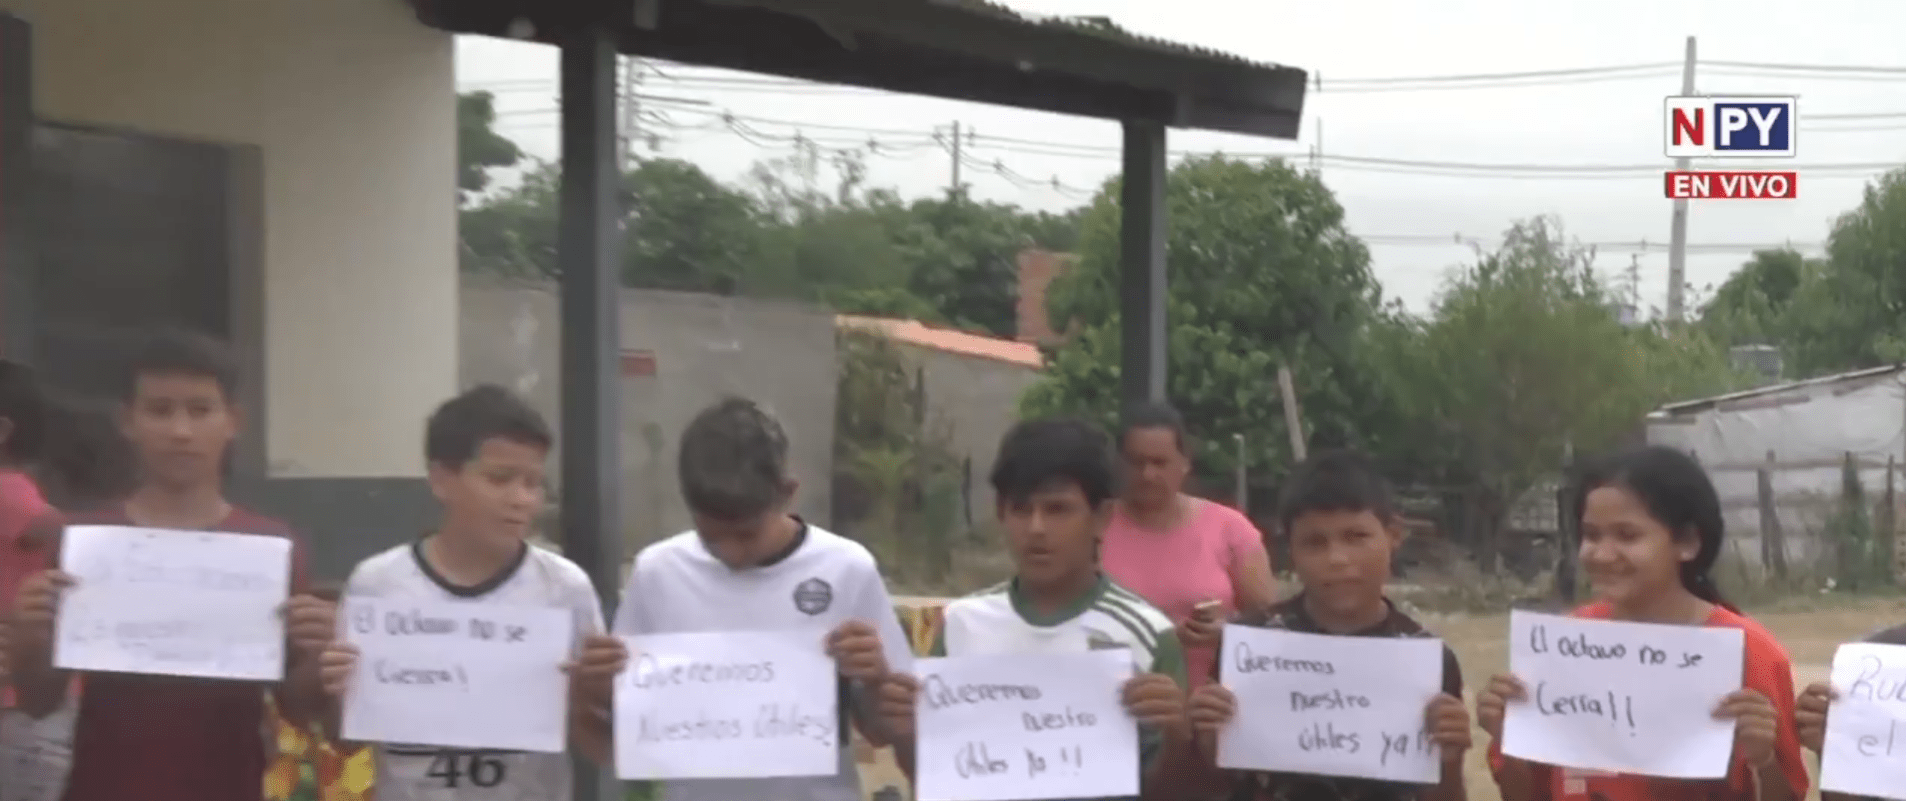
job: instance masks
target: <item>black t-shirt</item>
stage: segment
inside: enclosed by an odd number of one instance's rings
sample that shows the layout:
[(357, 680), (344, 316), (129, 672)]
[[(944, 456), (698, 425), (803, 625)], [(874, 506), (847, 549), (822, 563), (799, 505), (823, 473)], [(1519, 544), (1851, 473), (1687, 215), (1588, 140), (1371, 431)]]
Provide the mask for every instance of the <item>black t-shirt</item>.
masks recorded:
[[(1230, 801), (1419, 801), (1429, 786), (1364, 779), (1253, 771), (1236, 771)], [(1240, 625), (1322, 634), (1329, 634), (1307, 614), (1301, 594), (1274, 606), (1265, 613), (1232, 621)], [(1436, 636), (1386, 600), (1390, 613), (1375, 626), (1346, 636), (1428, 638)], [(1460, 664), (1454, 652), (1444, 644), (1443, 691), (1457, 698), (1463, 698), (1464, 685)], [(1212, 679), (1217, 680), (1220, 666), (1214, 663)]]

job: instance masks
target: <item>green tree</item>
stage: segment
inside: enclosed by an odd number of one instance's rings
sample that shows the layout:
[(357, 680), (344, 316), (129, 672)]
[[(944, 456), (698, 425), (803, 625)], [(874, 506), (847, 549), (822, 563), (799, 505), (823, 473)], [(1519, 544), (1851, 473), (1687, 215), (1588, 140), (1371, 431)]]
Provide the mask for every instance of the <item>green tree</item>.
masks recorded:
[(1499, 553), (1498, 534), (1509, 510), (1525, 492), (1558, 472), (1569, 446), (1586, 453), (1604, 449), (1637, 432), (1646, 413), (1666, 401), (1725, 391), (1737, 380), (1721, 349), (1695, 331), (1623, 326), (1616, 316), (1611, 296), (1593, 271), (1594, 251), (1568, 240), (1558, 220), (1540, 217), (1511, 227), (1500, 248), (1457, 270), (1425, 319), (1400, 315), (1380, 330), (1375, 347), (1379, 375), (1389, 382), (1385, 395), (1400, 413), (1391, 418), (1394, 454), (1436, 483), (1467, 488), (1464, 500), (1474, 550), (1485, 557)]
[(1868, 186), (1858, 207), (1841, 215), (1832, 227), (1827, 250), (1827, 260), (1816, 281), (1802, 284), (1793, 301), (1790, 317), (1796, 373), (1816, 375), (1906, 361), (1906, 169), (1892, 171)]
[(458, 140), (458, 185), (461, 197), (468, 198), (488, 189), (490, 179), (488, 173), (490, 169), (512, 167), (519, 163), (523, 155), (515, 143), (494, 130), (496, 118), (493, 94), (484, 91), (459, 94), (457, 106)]
[[(1361, 444), (1364, 432), (1359, 422), (1375, 391), (1357, 349), (1366, 328), (1375, 322), (1381, 297), (1365, 246), (1345, 229), (1343, 209), (1319, 179), (1278, 160), (1255, 162), (1212, 156), (1188, 159), (1173, 167), (1168, 177), (1170, 287), (1168, 297), (1169, 357), (1168, 396), (1196, 426), (1199, 465), (1207, 472), (1228, 471), (1236, 461), (1231, 435), (1245, 435), (1250, 469), (1285, 467), (1290, 459), (1276, 376), (1279, 365), (1291, 366), (1313, 443)], [(1048, 288), (1048, 307), (1055, 327), (1073, 321), (1077, 333), (1053, 353), (1044, 377), (1021, 400), (1027, 413), (1072, 412), (1114, 421), (1118, 406), (1120, 363), (1118, 283), (1120, 247), (1118, 185), (1110, 181), (1082, 217), (1078, 265)]]
[(558, 275), (557, 252), (559, 168), (553, 163), (537, 163), (523, 173), (519, 182), (463, 209), (459, 216), (460, 266), (466, 272), (533, 280), (552, 280)]
[(894, 236), (909, 267), (909, 290), (954, 325), (1008, 338), (1017, 334), (1017, 254), (1034, 243), (1031, 229), (1037, 218), (1012, 206), (974, 201), (959, 189), (942, 197), (914, 200)]
[(752, 196), (723, 184), (692, 163), (675, 159), (644, 159), (623, 177), (627, 193), (623, 277), (625, 286), (729, 294), (762, 288), (770, 292), (781, 288), (772, 276), (759, 275), (764, 264), (768, 219)]
[(1807, 258), (1791, 248), (1758, 251), (1721, 285), (1700, 309), (1697, 325), (1709, 338), (1724, 345), (1768, 344), (1788, 350), (1794, 344), (1795, 320), (1791, 318), (1794, 304), (1824, 273), (1826, 262)]

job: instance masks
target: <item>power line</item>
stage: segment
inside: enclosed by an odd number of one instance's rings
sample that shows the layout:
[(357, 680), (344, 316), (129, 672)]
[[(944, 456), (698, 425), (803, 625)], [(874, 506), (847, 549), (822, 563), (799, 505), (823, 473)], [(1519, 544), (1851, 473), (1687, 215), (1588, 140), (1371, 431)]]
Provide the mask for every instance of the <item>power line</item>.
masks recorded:
[[(1294, 161), (1314, 157), (1326, 166), (1374, 172), (1521, 179), (1621, 179), (1644, 178), (1658, 180), (1664, 169), (1661, 164), (1555, 164), (1462, 162), (1351, 155), (1338, 153), (1248, 152), (1224, 153), (1240, 159), (1279, 158)], [(737, 114), (726, 110), (699, 108), (672, 108), (668, 110), (713, 116), (733, 127), (737, 123), (789, 127), (807, 139), (806, 130), (849, 132), (899, 145), (945, 142), (942, 132), (807, 122)], [(963, 136), (964, 146), (1024, 155), (1082, 158), (1104, 160), (1117, 159), (1121, 150), (1114, 146), (1098, 146), (968, 133)], [(1901, 167), (1897, 162), (1855, 162), (1791, 165), (1787, 168), (1815, 177), (1866, 177)], [(1201, 156), (1223, 151), (1174, 149), (1174, 156)], [(556, 108), (503, 112), (499, 116), (523, 114), (555, 114)], [(750, 129), (751, 136), (766, 137), (768, 133)], [(665, 104), (652, 100), (650, 106)]]
[[(1678, 62), (1643, 63), (1489, 73), (1410, 76), (1331, 78), (1315, 77), (1314, 90), (1324, 94), (1497, 89), (1663, 78), (1673, 76), (1682, 65)], [(710, 68), (676, 63), (668, 73), (656, 73), (662, 79), (685, 86), (732, 92), (823, 94), (889, 93), (882, 90), (775, 76), (702, 71)], [(1715, 60), (1700, 63), (1703, 72), (1741, 77), (1785, 77), (1818, 80), (1889, 81), (1906, 80), (1906, 66), (1831, 65)], [(535, 79), (494, 81), (484, 85), (509, 91), (530, 89)]]
[(1701, 66), (1787, 72), (1799, 72), (1833, 74), (1856, 74), (1863, 73), (1902, 76), (1906, 78), (1906, 66), (1819, 65), (1757, 62), (1746, 62), (1718, 60), (1701, 62)]
[[(1390, 246), (1451, 246), (1488, 247), (1499, 243), (1498, 239), (1471, 237), (1459, 233), (1446, 235), (1424, 234), (1354, 234), (1369, 245)], [(1688, 243), (1687, 248), (1690, 253), (1707, 254), (1749, 253), (1758, 251), (1790, 249), (1808, 251), (1824, 250), (1824, 243), (1771, 242), (1752, 243), (1744, 242), (1714, 242), (1710, 243)], [(1647, 254), (1667, 252), (1670, 246), (1668, 241), (1641, 240), (1617, 240), (1574, 242), (1578, 246), (1592, 248), (1601, 253)]]

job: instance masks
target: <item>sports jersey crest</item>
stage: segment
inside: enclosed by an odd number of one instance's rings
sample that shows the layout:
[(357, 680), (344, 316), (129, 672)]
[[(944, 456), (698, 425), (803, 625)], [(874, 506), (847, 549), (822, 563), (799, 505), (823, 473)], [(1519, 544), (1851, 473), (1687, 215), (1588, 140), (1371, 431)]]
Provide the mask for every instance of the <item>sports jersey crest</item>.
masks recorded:
[(833, 598), (831, 584), (819, 578), (810, 578), (797, 585), (793, 593), (793, 603), (798, 610), (810, 616), (818, 615), (830, 608)]

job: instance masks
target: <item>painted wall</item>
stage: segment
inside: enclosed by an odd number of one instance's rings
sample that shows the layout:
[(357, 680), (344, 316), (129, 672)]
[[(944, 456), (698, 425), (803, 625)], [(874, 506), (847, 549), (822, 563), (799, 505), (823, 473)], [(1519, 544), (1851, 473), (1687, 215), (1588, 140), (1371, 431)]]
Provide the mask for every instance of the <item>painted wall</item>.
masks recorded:
[[(800, 486), (796, 507), (808, 520), (828, 524), (836, 386), (833, 316), (830, 312), (794, 303), (648, 290), (624, 290), (622, 302), (622, 348), (654, 354), (654, 375), (624, 376), (621, 437), (623, 471), (621, 500), (626, 559), (640, 546), (691, 527), (681, 496), (675, 468), (680, 433), (698, 411), (728, 394), (751, 398), (772, 410), (782, 422), (790, 441), (790, 463)], [(468, 278), (462, 294), (462, 383), (498, 382), (525, 395), (559, 426), (560, 332), (556, 297), (546, 288)]]
[(971, 468), (967, 513), (974, 526), (984, 527), (995, 515), (995, 498), (989, 480), (1001, 438), (1017, 420), (1018, 399), (1038, 378), (1038, 373), (1030, 367), (913, 346), (902, 346), (924, 375), (927, 412), (932, 425), (945, 432), (956, 455), (970, 460)]
[(405, 3), (389, 0), (0, 0), (0, 6), (34, 25), (36, 105), (42, 119), (261, 148), (263, 160), (267, 460), (273, 477), (421, 477), (421, 422), (432, 406), (457, 389), (457, 316), (454, 71), (451, 37), (418, 24)]

